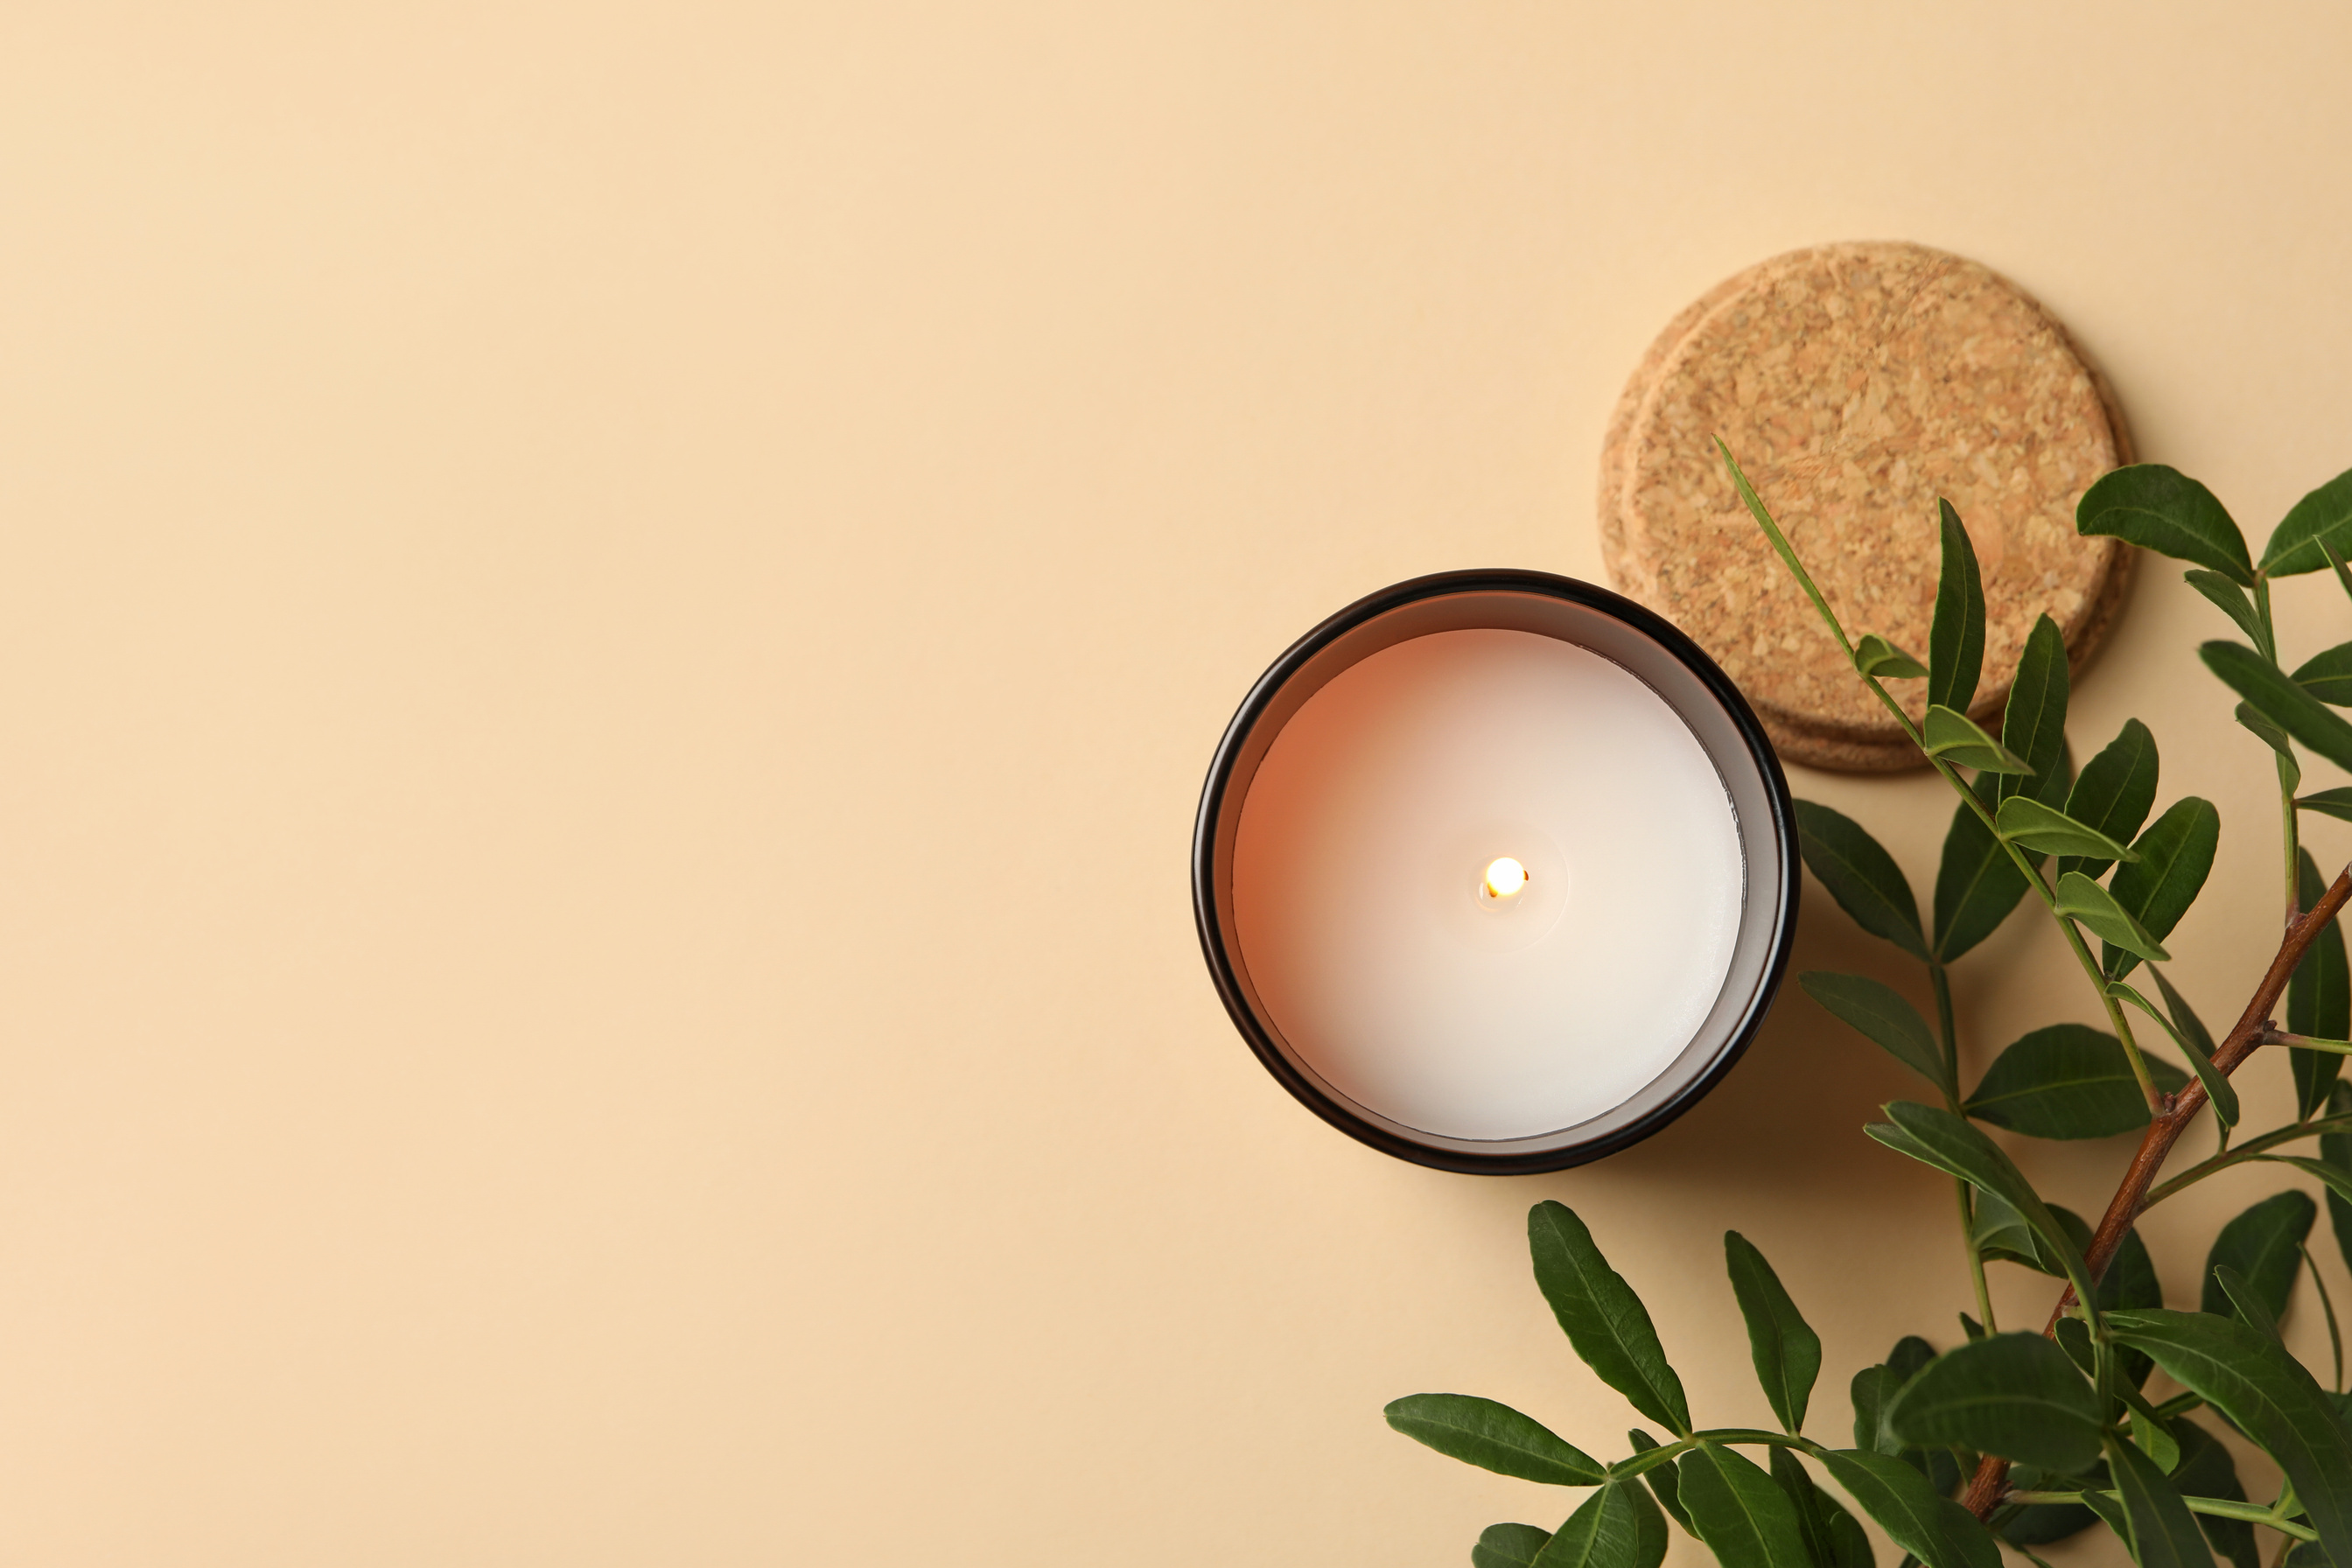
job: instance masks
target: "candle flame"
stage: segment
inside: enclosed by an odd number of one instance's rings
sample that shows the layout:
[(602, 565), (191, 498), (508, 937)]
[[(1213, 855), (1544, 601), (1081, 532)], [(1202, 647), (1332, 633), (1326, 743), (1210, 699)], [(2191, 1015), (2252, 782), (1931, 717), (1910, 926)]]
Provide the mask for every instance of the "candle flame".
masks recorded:
[(1529, 879), (1528, 872), (1522, 863), (1511, 857), (1500, 857), (1490, 862), (1485, 870), (1483, 890), (1487, 897), (1498, 900), (1513, 899), (1521, 892)]

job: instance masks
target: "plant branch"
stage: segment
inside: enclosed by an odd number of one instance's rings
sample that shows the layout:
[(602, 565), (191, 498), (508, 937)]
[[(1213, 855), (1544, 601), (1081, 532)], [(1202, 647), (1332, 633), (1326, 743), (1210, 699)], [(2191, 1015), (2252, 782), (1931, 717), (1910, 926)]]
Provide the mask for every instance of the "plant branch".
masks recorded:
[[(2101, 1276), (2147, 1202), (2156, 1177), (2170, 1150), (2208, 1100), (2201, 1082), (2191, 1080), (2151, 1122), (2085, 1251), (2086, 1270), (2094, 1282)], [(2238, 1021), (2212, 1053), (2212, 1066), (2226, 1077), (2258, 1049), (2271, 1030), (2270, 1017), (2305, 950), (2352, 897), (2352, 865), (2347, 865), (2313, 908), (2289, 925), (2279, 949)], [(1979, 1520), (1988, 1518), (2002, 1500), (2009, 1468), (2008, 1460), (1988, 1456), (1980, 1463), (1962, 1500)], [(2052, 1335), (2076, 1295), (2071, 1284), (2061, 1295), (2044, 1332)], [(2241, 1158), (2252, 1150), (2252, 1143), (2232, 1153)]]

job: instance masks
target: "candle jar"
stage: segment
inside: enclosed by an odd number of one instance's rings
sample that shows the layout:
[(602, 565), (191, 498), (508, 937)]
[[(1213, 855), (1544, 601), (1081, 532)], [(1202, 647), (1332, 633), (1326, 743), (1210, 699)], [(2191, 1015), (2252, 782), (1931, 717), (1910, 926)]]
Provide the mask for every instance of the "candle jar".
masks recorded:
[(1238, 1029), (1276, 1079), (1330, 1124), (1390, 1154), (1450, 1171), (1516, 1174), (1562, 1168), (1601, 1157), (1656, 1131), (1722, 1079), (1756, 1033), (1786, 964), (1801, 887), (1792, 809), (1784, 776), (1758, 721), (1729, 679), (1685, 635), (1641, 605), (1588, 584), (1548, 574), (1497, 569), (1426, 576), (1375, 593), (1318, 625), (1274, 663), (1241, 704), (1213, 760), (1196, 822), (1192, 868), (1196, 923), (1212, 976)]

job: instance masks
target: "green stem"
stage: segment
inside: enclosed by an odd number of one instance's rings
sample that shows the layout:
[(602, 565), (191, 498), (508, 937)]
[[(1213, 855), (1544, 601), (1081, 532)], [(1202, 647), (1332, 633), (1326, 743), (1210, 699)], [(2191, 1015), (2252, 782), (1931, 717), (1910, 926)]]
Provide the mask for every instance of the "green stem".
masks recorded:
[(2319, 1038), (2288, 1031), (2266, 1029), (2258, 1043), (2265, 1045), (2278, 1045), (2338, 1055), (2352, 1055), (2352, 1040)]
[[(1874, 676), (1859, 676), (1943, 779), (1977, 815), (2036, 892), (2064, 935), (2123, 1042), (2134, 1074), (2153, 1112), (2161, 1113), (2166, 1106), (2117, 1004), (2106, 993), (2104, 974), (2072, 921), (2058, 912), (2054, 893), (2037, 864), (1999, 831), (1992, 813), (1945, 760), (1927, 751), (1923, 736), (1901, 705)], [(1803, 587), (1852, 665), (1853, 647), (1833, 612), (1719, 436), (1715, 440), (1740, 497), (1788, 568)]]
[(2214, 1156), (2151, 1188), (2142, 1211), (2219, 1172), (2254, 1158), (2273, 1148), (2304, 1138), (2332, 1132), (2352, 1132), (2352, 1115), (2343, 1115), (2294, 1124), (2252, 1139), (2225, 1152)]
[[(1931, 961), (1928, 965), (1936, 1001), (1945, 1073), (1944, 1089), (1949, 1109), (1956, 1114), (1962, 1114), (1958, 1093), (1957, 1027), (1948, 971), (1942, 963)], [(1962, 1237), (1981, 1321), (1987, 1333), (1998, 1332), (1981, 1253), (1974, 1239), (1973, 1207), (1970, 1184), (1956, 1177), (1956, 1192)]]
[(1964, 1180), (1955, 1179), (1963, 1242), (1967, 1253), (1974, 1292), (1984, 1329), (1988, 1335), (1999, 1331), (1990, 1297), (1982, 1254), (1973, 1238), (1973, 1215), (1969, 1184)]
[(2298, 879), (2298, 824), (2294, 793), (2299, 782), (2294, 763), (2289, 758), (2274, 755), (2280, 788), (2284, 869), (2285, 890), (2285, 923), (2291, 926), (2301, 911)]
[[(2192, 1512), (2263, 1525), (2300, 1540), (2317, 1541), (2317, 1531), (2304, 1523), (2285, 1519), (2269, 1508), (2247, 1502), (2202, 1497), (2184, 1497), (2182, 1500)], [(2030, 1504), (2081, 1504), (2086, 1493), (2080, 1491), (2012, 1490), (2006, 1495), (2008, 1500)], [(2119, 1492), (2102, 1489), (2097, 1494), (2120, 1500)]]

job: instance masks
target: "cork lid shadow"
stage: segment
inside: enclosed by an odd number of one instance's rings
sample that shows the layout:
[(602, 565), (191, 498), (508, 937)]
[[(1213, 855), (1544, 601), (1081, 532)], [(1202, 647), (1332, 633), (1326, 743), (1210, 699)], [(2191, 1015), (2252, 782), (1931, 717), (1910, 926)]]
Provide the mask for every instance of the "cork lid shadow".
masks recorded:
[[(1968, 528), (1981, 567), (1988, 616), (1984, 684), (1971, 711), (1996, 723), (2022, 644), (2041, 614), (2056, 621), (2077, 668), (2098, 646), (2125, 590), (2129, 553), (2120, 542), (2076, 535), (2074, 507), (2097, 476), (2131, 458), (2125, 425), (2105, 384), (2053, 316), (2015, 285), (1967, 258), (1906, 243), (1867, 242), (1823, 246), (1779, 256), (1723, 282), (1679, 314), (1652, 345), (1613, 413), (1602, 449), (1600, 515), (1604, 557), (1617, 588), (1673, 620), (1720, 664), (1748, 696), (1784, 760), (1824, 768), (1878, 772), (1919, 765), (1921, 758), (1859, 680), (1734, 493), (1712, 442), (1720, 434), (1780, 521), (1851, 636), (1874, 631), (1924, 659), (1939, 564), (1937, 498), (1950, 499)], [(1925, 705), (1924, 681), (1895, 683), (1915, 717)]]

